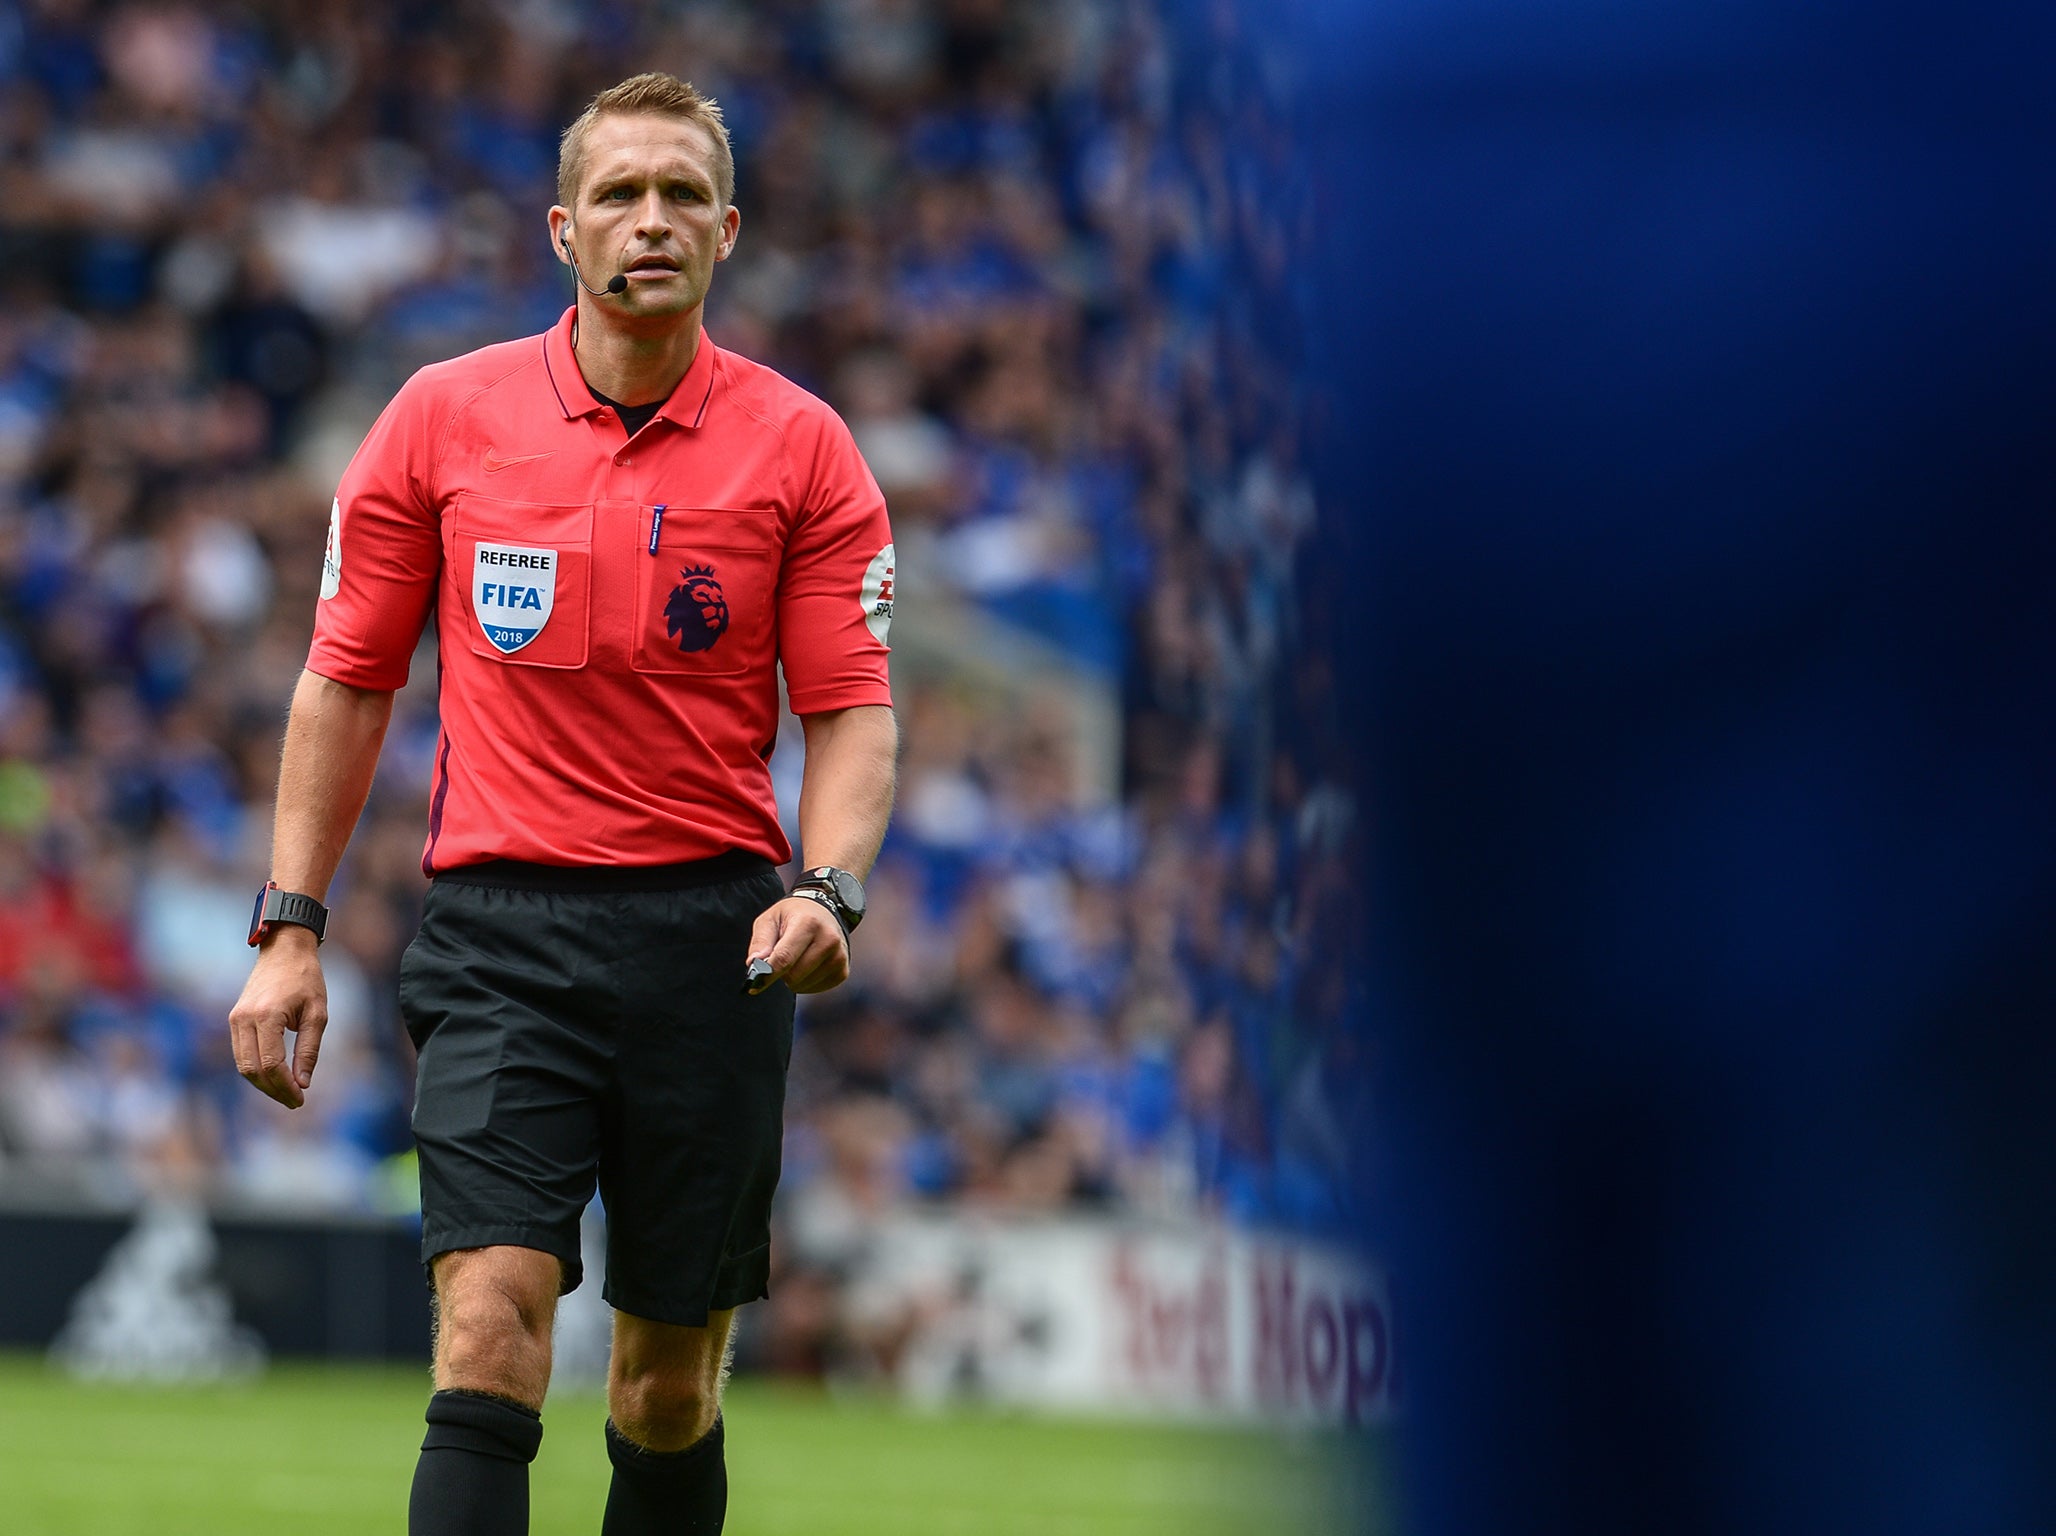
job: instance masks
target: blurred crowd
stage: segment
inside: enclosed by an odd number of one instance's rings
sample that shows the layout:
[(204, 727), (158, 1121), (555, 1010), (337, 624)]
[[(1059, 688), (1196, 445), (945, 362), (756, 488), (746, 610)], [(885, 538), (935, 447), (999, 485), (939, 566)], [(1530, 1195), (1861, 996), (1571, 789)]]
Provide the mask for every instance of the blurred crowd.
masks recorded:
[[(1295, 556), (1315, 514), (1299, 459), (1297, 273), (1310, 213), (1286, 156), (1289, 87), (1274, 49), (1227, 4), (1164, 7), (1137, 0), (875, 0), (184, 3), (0, 0), (0, 1179), (60, 1179), (113, 1196), (168, 1184), (303, 1208), (406, 1209), (411, 1059), (392, 991), (416, 917), (435, 708), (431, 634), (400, 701), (371, 802), (338, 882), (326, 958), (334, 1018), (308, 1108), (283, 1112), (234, 1076), (222, 1020), (246, 972), (250, 896), (264, 878), (282, 710), (307, 648), (333, 479), (373, 413), (416, 365), (550, 325), (571, 295), (544, 237), (559, 130), (597, 89), (642, 68), (668, 68), (719, 97), (735, 142), (742, 242), (709, 301), (709, 332), (821, 394), (844, 413), (892, 505), (906, 615), (1030, 636), (1053, 670), (1030, 708), (936, 662), (894, 668), (905, 741), (901, 797), (849, 987), (806, 1004), (792, 1065), (783, 1254), (795, 1298), (848, 1264), (872, 1215), (916, 1201), (1042, 1213), (1078, 1207), (1319, 1227), (1338, 1219), (1343, 1138), (1340, 933), (1365, 895), (1349, 883), (1350, 806), (1307, 769), (1331, 701), (1319, 669), (1296, 659)], [(1104, 693), (1121, 721), (1117, 776), (1082, 773), (1067, 689)]]

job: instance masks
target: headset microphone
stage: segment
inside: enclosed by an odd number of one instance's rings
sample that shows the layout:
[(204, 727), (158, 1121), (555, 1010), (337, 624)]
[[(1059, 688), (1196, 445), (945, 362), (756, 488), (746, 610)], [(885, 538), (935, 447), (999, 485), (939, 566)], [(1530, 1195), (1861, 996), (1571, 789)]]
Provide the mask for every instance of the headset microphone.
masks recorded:
[(574, 278), (584, 290), (595, 297), (617, 295), (625, 291), (628, 285), (625, 275), (616, 274), (603, 289), (596, 289), (585, 283), (569, 240), (570, 225), (567, 220), (562, 247), (574, 273)]

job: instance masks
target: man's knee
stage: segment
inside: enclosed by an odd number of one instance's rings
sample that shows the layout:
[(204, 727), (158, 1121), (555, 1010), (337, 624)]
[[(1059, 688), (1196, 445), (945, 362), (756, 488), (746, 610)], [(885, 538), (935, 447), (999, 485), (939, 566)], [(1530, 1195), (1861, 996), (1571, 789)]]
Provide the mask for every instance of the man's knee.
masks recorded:
[(666, 1453), (679, 1451), (703, 1439), (720, 1414), (720, 1390), (731, 1332), (731, 1312), (713, 1313), (706, 1328), (677, 1327), (617, 1313), (609, 1383), (609, 1410), (618, 1433), (644, 1449)]
[(711, 1429), (720, 1412), (718, 1373), (653, 1372), (636, 1376), (618, 1377), (610, 1386), (609, 1409), (616, 1428), (626, 1439), (647, 1450), (666, 1453), (682, 1450), (702, 1439)]
[(433, 1270), (437, 1322), (436, 1379), (438, 1387), (487, 1392), (537, 1407), (547, 1386), (551, 1336), (561, 1271), (555, 1257), (524, 1248), (498, 1247), (445, 1253), (436, 1259)]

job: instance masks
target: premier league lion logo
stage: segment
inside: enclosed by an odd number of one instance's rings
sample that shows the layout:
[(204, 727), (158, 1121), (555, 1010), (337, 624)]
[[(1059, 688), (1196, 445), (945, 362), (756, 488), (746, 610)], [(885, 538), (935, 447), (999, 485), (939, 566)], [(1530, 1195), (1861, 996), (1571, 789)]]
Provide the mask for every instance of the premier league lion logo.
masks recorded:
[(665, 608), (667, 634), (676, 638), (679, 649), (688, 653), (708, 650), (727, 632), (730, 620), (729, 608), (721, 586), (711, 566), (695, 566), (681, 570), (681, 584), (671, 592)]

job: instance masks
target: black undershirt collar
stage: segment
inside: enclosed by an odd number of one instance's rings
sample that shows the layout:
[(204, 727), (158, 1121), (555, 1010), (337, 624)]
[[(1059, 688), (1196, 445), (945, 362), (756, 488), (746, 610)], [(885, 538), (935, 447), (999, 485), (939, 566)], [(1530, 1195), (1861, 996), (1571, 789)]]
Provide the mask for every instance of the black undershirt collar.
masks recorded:
[(609, 398), (587, 385), (595, 401), (612, 409), (620, 419), (627, 435), (632, 437), (648, 423), (663, 406), (664, 400), (635, 405), (624, 405)]

